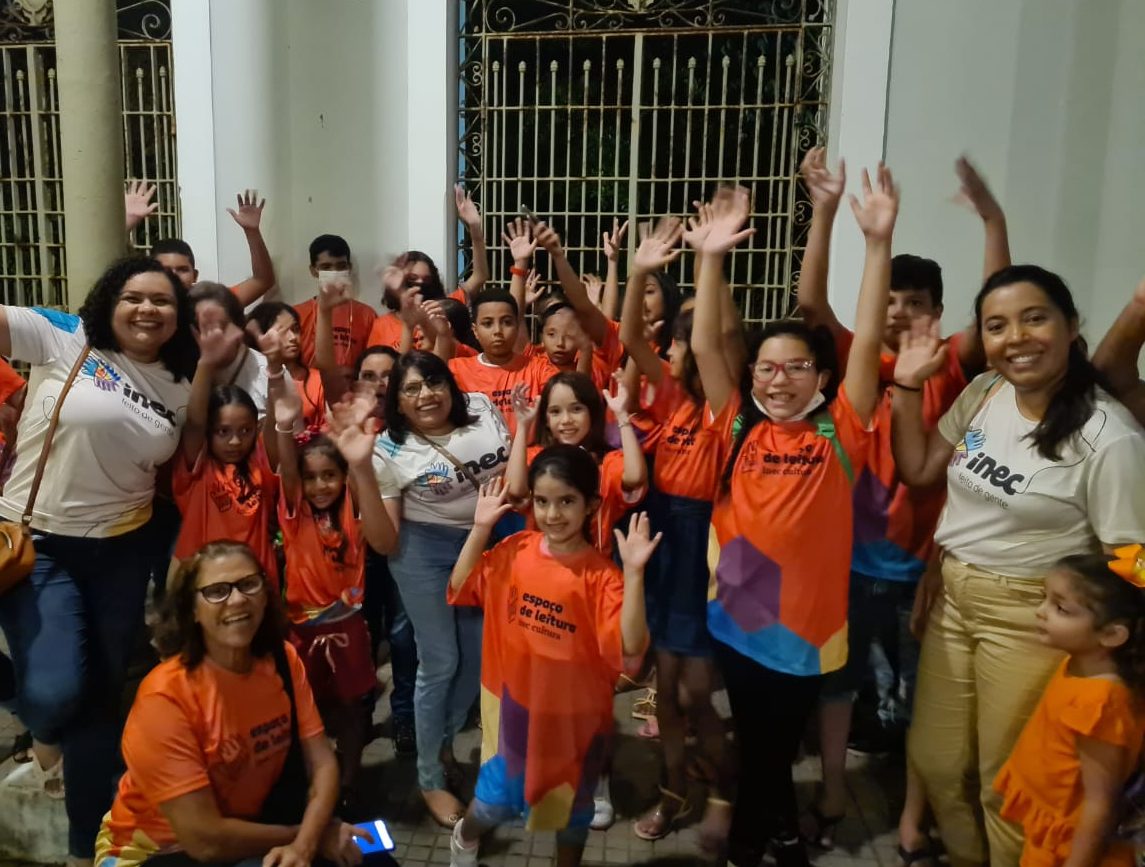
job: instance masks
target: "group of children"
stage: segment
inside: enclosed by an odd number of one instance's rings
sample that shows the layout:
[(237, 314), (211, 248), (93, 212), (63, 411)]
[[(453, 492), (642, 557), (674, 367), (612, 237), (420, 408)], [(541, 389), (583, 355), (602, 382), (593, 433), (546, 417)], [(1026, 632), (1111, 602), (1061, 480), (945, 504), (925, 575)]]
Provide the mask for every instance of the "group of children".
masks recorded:
[[(826, 303), (826, 244), (843, 185), (815, 149), (803, 165), (816, 213), (798, 290), (805, 321), (785, 320), (745, 336), (724, 272), (724, 257), (751, 232), (747, 191), (722, 189), (685, 222), (669, 218), (641, 233), (620, 303), (618, 257), (626, 226), (605, 234), (607, 277), (595, 298), (568, 261), (553, 226), (515, 220), (503, 236), (513, 260), (509, 290), (481, 289), (488, 276), (480, 214), (460, 191), (456, 204), (474, 242), (474, 274), (448, 298), (433, 261), (416, 251), (402, 255), (383, 273), (385, 313), (349, 297), (350, 250), (339, 236), (320, 235), (309, 250), (317, 295), (300, 306), (263, 301), (244, 317), (245, 294), (201, 282), (193, 293), (201, 358), (170, 483), (182, 519), (173, 551), (179, 561), (217, 538), (248, 544), (285, 604), (327, 731), (337, 742), (345, 805), (351, 809), (376, 681), (372, 638), (363, 615), (366, 551), (391, 552), (401, 521), (379, 491), (375, 439), (402, 378), (389, 376), (400, 354), (419, 347), (442, 357), (461, 392), (484, 394), (503, 415), (511, 436), (503, 478), (481, 486), (470, 531), (449, 581), (449, 603), (484, 608), (481, 684), (482, 762), (474, 800), (453, 830), (453, 864), (475, 864), (480, 835), (499, 822), (524, 814), (530, 828), (558, 830), (558, 863), (578, 864), (589, 826), (611, 809), (597, 784), (608, 773), (615, 682), (653, 661), (663, 768), (659, 801), (632, 824), (641, 839), (659, 840), (697, 813), (702, 847), (754, 865), (769, 848), (779, 864), (807, 864), (806, 841), (823, 842), (837, 820), (853, 680), (820, 700), (821, 676), (844, 671), (856, 616), (855, 574), (897, 572), (912, 587), (928, 561), (942, 492), (916, 495), (897, 479), (890, 444), (891, 393), (898, 340), (941, 313), (941, 291), (917, 278), (919, 260), (890, 256), (899, 192), (883, 167), (851, 206), (867, 243), (854, 332), (842, 328)], [(1109, 816), (1091, 817), (1091, 805), (1088, 754), (1113, 754), (1121, 785), (1137, 765), (1145, 727), (1145, 570), (1139, 550), (1065, 561), (1048, 579), (1040, 612), (1047, 642), (1068, 654), (998, 781), (1006, 816), (1026, 827), (1028, 863), (1104, 864)], [(982, 363), (974, 328), (950, 341), (945, 364), (924, 382), (927, 424), (933, 426)], [(826, 786), (809, 819), (798, 815), (790, 771), (803, 730), (819, 708)], [(1008, 263), (1005, 239), (978, 176), (962, 164), (963, 187), (988, 226), (987, 274)], [(188, 283), (197, 281), (190, 249), (168, 243), (155, 254)], [(710, 697), (722, 678), (736, 725), (735, 761)], [(695, 296), (686, 298), (667, 271), (685, 248), (693, 251)], [(539, 292), (532, 266), (536, 249), (544, 249), (560, 285)], [(702, 808), (688, 800), (690, 770), (708, 785)], [(874, 477), (880, 496), (866, 498), (856, 480)], [(903, 861), (919, 860), (904, 834)], [(923, 828), (924, 797), (913, 827)]]

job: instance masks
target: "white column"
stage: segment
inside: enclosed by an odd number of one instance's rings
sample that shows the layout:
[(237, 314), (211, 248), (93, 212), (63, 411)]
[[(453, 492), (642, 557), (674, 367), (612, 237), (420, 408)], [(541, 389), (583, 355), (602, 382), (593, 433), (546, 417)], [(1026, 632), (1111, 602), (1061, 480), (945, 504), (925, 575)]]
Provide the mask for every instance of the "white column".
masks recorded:
[(218, 274), (218, 217), (215, 178), (214, 120), (212, 87), (211, 18), (210, 4), (201, 0), (172, 0), (173, 84), (178, 133), (176, 141), (182, 236), (195, 251), (197, 268), (205, 278), (215, 279)]
[(77, 310), (96, 280), (113, 260), (124, 254), (123, 158), (119, 60), (117, 48), (115, 6), (112, 0), (61, 0), (55, 6), (55, 22), (61, 134), (61, 169), (63, 178), (69, 308)]
[[(848, 192), (858, 192), (862, 167), (875, 167), (885, 154), (886, 117), (895, 0), (841, 0), (837, 12), (829, 114), (828, 155), (832, 168), (840, 155), (846, 158), (848, 169)], [(832, 237), (829, 278), (829, 299), (839, 319), (846, 324), (853, 323), (864, 259), (864, 242), (845, 201), (840, 208)]]
[(438, 265), (447, 291), (456, 281), (455, 235), (456, 225), (451, 186), (456, 175), (457, 153), (457, 79), (455, 74), (457, 39), (456, 3), (407, 0), (407, 42), (409, 48), (407, 139), (409, 247), (428, 253)]

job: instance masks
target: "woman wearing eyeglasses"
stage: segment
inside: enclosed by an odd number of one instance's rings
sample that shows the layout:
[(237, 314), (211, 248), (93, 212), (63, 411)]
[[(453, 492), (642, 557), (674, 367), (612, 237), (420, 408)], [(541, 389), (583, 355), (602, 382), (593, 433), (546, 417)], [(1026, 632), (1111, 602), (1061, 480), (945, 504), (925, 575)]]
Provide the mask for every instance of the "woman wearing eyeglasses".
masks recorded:
[(450, 829), (464, 814), (464, 805), (447, 786), (447, 770), (456, 771), (451, 742), (463, 726), (479, 691), (482, 620), (479, 609), (449, 607), (445, 599), (449, 577), (473, 522), (479, 485), (505, 471), (510, 443), (505, 420), (486, 395), (462, 392), (444, 361), (425, 351), (412, 351), (402, 356), (393, 368), (386, 398), (386, 429), (376, 441), (374, 464), (384, 503), (399, 533), (395, 549), (385, 552), (417, 641), (418, 667), (414, 698), (419, 786), (434, 820)]
[(338, 767), (298, 656), (287, 642), (284, 615), (252, 550), (236, 542), (212, 542), (183, 564), (174, 580), (156, 636), (164, 660), (140, 685), (123, 733), (122, 750), (127, 769), (96, 843), (96, 863), (127, 867), (138, 864), (232, 863), (256, 858), (281, 867), (304, 867), (318, 856), (346, 865), (362, 860), (353, 840), (354, 829), (331, 817), (338, 794)]
[(829, 334), (794, 321), (772, 322), (749, 343), (746, 370), (729, 365), (723, 343), (721, 281), (726, 253), (752, 233), (741, 229), (751, 210), (747, 190), (721, 190), (712, 202), (708, 230), (690, 236), (700, 267), (691, 343), (718, 437), (722, 475), (713, 507), (713, 523), (721, 547), (708, 607), (708, 627), (728, 690), (740, 754), (738, 791), (733, 808), (721, 798), (709, 802), (730, 812), (728, 858), (736, 867), (755, 867), (770, 848), (779, 867), (809, 864), (800, 835), (791, 768), (808, 717), (814, 712), (823, 675), (844, 665), (847, 654), (847, 608), (852, 532), (852, 483), (864, 470), (878, 391), (879, 351), (889, 291), (891, 237), (897, 214), (898, 195), (889, 172), (881, 166), (875, 187), (864, 174), (864, 200), (851, 203), (866, 240), (866, 254), (849, 365), (837, 395), (832, 385), (835, 352)]

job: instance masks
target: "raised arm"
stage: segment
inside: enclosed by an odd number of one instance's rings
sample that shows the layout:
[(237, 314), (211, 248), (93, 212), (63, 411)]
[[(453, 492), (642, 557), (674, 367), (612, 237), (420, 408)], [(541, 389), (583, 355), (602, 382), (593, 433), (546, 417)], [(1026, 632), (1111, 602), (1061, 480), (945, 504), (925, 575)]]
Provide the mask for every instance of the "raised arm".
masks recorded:
[(318, 369), (322, 378), (324, 391), (336, 400), (352, 390), (353, 384), (343, 367), (337, 363), (334, 338), (333, 313), (336, 308), (350, 301), (350, 281), (347, 274), (345, 281), (331, 283), (320, 283), (318, 288), (315, 336), (314, 366)]
[(479, 564), (494, 527), (501, 518), (511, 510), (508, 495), (503, 481), (499, 476), (481, 486), (474, 515), (474, 524), (464, 543), (450, 576), (450, 586), (455, 592), (462, 587)]
[(1106, 376), (1116, 395), (1131, 411), (1140, 423), (1145, 424), (1145, 385), (1139, 377), (1138, 362), (1142, 347), (1145, 343), (1145, 280), (1141, 281), (1128, 304), (1122, 310), (1094, 353), (1093, 360), (1096, 367)]
[(537, 401), (529, 400), (528, 387), (523, 383), (518, 383), (513, 389), (511, 400), (517, 426), (512, 440), (508, 462), (505, 474), (505, 494), (515, 503), (524, 503), (529, 497), (527, 448), (529, 437), (537, 420), (539, 406)]
[(490, 271), (482, 219), (478, 206), (465, 191), (460, 183), (454, 187), (456, 209), (459, 220), (465, 225), (470, 238), (473, 261), (472, 274), (460, 285), (467, 297), (471, 297), (481, 289), (490, 277)]
[(619, 309), (619, 255), (629, 224), (627, 220), (620, 225), (618, 219), (614, 218), (611, 232), (603, 232), (602, 237), (602, 245), (607, 264), (606, 275), (600, 306), (601, 311), (607, 318), (615, 320)]
[(186, 420), (181, 435), (181, 448), (187, 467), (192, 466), (203, 450), (210, 436), (208, 414), (210, 397), (218, 370), (226, 366), (226, 360), (234, 357), (245, 334), (237, 328), (226, 329), (217, 322), (205, 322), (193, 330), (199, 347), (199, 356), (189, 395)]
[(620, 327), (620, 338), (630, 358), (634, 360), (640, 371), (652, 384), (659, 384), (664, 374), (659, 356), (646, 339), (642, 304), (648, 275), (666, 267), (677, 259), (683, 250), (679, 245), (683, 230), (680, 221), (672, 216), (660, 220), (652, 231), (647, 233), (636, 250), (629, 269), (629, 278), (623, 302)]
[(250, 254), (252, 276), (235, 286), (234, 292), (244, 307), (254, 303), (274, 287), (276, 280), (272, 261), (261, 232), (260, 225), (265, 199), (259, 200), (257, 191), (247, 190), (243, 193), (237, 195), (237, 210), (228, 208), (227, 211), (244, 232)]
[[(955, 168), (960, 184), (960, 188), (957, 199), (973, 210), (982, 220), (985, 232), (983, 280), (1011, 264), (1007, 225), (1003, 209), (975, 167), (963, 156), (957, 160)], [(972, 322), (963, 329), (962, 339), (958, 347), (960, 364), (969, 378), (983, 371), (986, 366), (985, 355), (976, 323)]]
[(533, 238), (530, 224), (518, 217), (506, 225), (506, 230), (501, 235), (513, 261), (511, 268), (510, 292), (517, 303), (522, 316), (526, 312), (527, 298), (527, 281), (537, 245)]
[(332, 405), (329, 415), (330, 437), (347, 462), (349, 469), (349, 479), (362, 523), (363, 538), (373, 550), (384, 556), (396, 552), (398, 537), (395, 516), (390, 513), (381, 496), (372, 461), (379, 421), (373, 416), (376, 400), (375, 395), (359, 393), (343, 399)]
[(629, 415), (629, 393), (618, 372), (613, 374), (616, 382), (615, 395), (606, 390), (603, 393), (605, 403), (615, 416), (620, 434), (623, 462), (623, 467), (621, 483), (623, 490), (630, 492), (642, 489), (647, 485), (647, 463)]
[(564, 295), (576, 312), (582, 327), (597, 346), (603, 344), (608, 334), (608, 319), (592, 302), (583, 284), (566, 257), (558, 233), (543, 222), (532, 223), (533, 234), (538, 244), (548, 252), (558, 276)]
[[(721, 270), (718, 276), (720, 287), (719, 296), (721, 301), (720, 322), (726, 365), (730, 371), (741, 371), (746, 361), (747, 348), (740, 314), (735, 304), (731, 288)], [(695, 201), (693, 205), (696, 210), (696, 214), (688, 218), (683, 236), (686, 244), (694, 250), (699, 250), (708, 234), (711, 217), (711, 204)], [(702, 268), (701, 257), (697, 255), (693, 263), (693, 285), (698, 285)]]
[(730, 369), (724, 352), (721, 320), (723, 283), (722, 276), (724, 259), (728, 251), (755, 232), (753, 228), (742, 229), (750, 212), (750, 194), (745, 187), (725, 187), (718, 191), (712, 201), (710, 226), (697, 253), (699, 272), (693, 321), (691, 348), (695, 358), (706, 397), (713, 413), (718, 415), (735, 394), (742, 371)]
[(661, 532), (650, 538), (650, 527), (647, 513), (641, 512), (631, 516), (627, 536), (616, 529), (614, 533), (624, 569), (624, 593), (620, 616), (620, 624), (624, 656), (632, 657), (643, 653), (647, 645), (648, 635), (644, 598), (644, 570), (662, 536)]
[(153, 199), (157, 189), (155, 185), (149, 185), (143, 181), (134, 181), (127, 184), (124, 198), (125, 214), (125, 227), (128, 235), (145, 219), (155, 213), (159, 208), (159, 203)]
[(837, 172), (833, 174), (827, 169), (824, 146), (809, 150), (801, 166), (801, 171), (812, 202), (812, 219), (799, 277), (797, 292), (797, 303), (805, 321), (812, 326), (826, 326), (834, 333), (844, 330), (829, 302), (827, 280), (831, 235), (840, 200), (844, 191), (846, 178), (844, 160), (839, 161)]
[(266, 424), (270, 427), (264, 439), (271, 465), (276, 467), (281, 480), (283, 492), (290, 502), (294, 502), (302, 496), (302, 484), (298, 464), (294, 432), (295, 423), (302, 415), (302, 401), (295, 385), (284, 373), (281, 367), (279, 375), (275, 376), (268, 365), (268, 392)]
[(889, 169), (880, 164), (874, 187), (865, 169), (862, 176), (863, 198), (862, 203), (854, 196), (850, 196), (850, 204), (866, 242), (865, 260), (856, 314), (855, 333), (848, 360), (844, 382), (848, 398), (864, 425), (869, 424), (880, 395), (879, 380), (880, 353), (890, 289), (891, 243), (898, 210), (899, 194)]
[(931, 486), (942, 479), (955, 449), (936, 428), (928, 432), (924, 428), (922, 390), (926, 380), (944, 366), (949, 348), (940, 338), (939, 322), (933, 321), (901, 335), (894, 373), (891, 438), (896, 470), (902, 480), (909, 486)]

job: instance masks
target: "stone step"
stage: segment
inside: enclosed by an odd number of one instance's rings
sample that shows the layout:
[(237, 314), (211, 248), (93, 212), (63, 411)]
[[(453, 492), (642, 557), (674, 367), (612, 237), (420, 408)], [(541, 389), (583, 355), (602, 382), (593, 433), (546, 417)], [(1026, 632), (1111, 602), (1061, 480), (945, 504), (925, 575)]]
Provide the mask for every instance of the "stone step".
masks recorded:
[[(60, 864), (66, 861), (68, 824), (63, 801), (49, 798), (41, 792), (0, 786), (0, 859), (45, 864)], [(0, 765), (0, 781), (20, 765), (9, 760)]]

